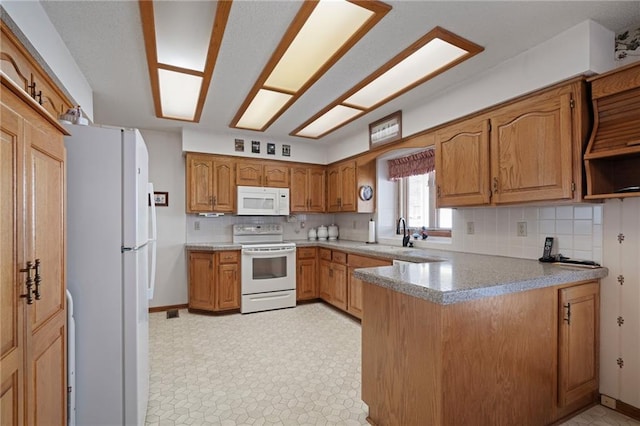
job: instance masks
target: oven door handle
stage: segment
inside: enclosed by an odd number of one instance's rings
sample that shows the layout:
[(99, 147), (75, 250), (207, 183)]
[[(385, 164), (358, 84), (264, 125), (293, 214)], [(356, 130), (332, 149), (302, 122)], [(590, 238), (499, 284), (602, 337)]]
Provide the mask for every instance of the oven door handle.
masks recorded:
[(261, 256), (259, 255), (264, 255), (269, 256), (281, 254), (291, 253), (296, 251), (295, 247), (290, 248), (276, 249), (242, 249), (242, 254), (256, 255)]

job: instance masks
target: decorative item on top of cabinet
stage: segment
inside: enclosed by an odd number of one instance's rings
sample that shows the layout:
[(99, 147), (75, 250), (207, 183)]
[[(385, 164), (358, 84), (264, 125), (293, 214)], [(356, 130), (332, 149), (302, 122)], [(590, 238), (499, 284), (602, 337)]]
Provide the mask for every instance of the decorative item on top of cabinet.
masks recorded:
[(326, 168), (323, 166), (292, 166), (290, 172), (290, 208), (291, 212), (316, 212), (320, 213), (325, 211), (325, 184)]
[(285, 188), (289, 187), (289, 167), (281, 163), (279, 164), (254, 161), (238, 160), (236, 166), (236, 185), (243, 186), (254, 186), (277, 187)]
[(206, 154), (200, 154), (188, 152), (186, 156), (186, 183), (187, 187), (186, 208), (186, 213), (203, 213), (212, 212), (233, 213), (235, 206), (235, 197), (236, 189), (234, 181), (234, 161), (224, 157)]
[(494, 205), (546, 201), (581, 201), (583, 193), (581, 156), (586, 140), (586, 133), (589, 123), (586, 105), (586, 88), (584, 78), (580, 77), (491, 108), (438, 130), (436, 134), (436, 166), (438, 190), (437, 207), (453, 207), (483, 205), (489, 204)]
[(640, 61), (590, 79), (595, 122), (590, 140), (584, 157), (587, 179), (587, 199), (597, 199), (635, 197), (640, 196), (640, 129)]
[(296, 276), (297, 282), (296, 288), (297, 300), (308, 300), (317, 299), (319, 296), (317, 274), (318, 276), (317, 257), (317, 247), (297, 247), (297, 272)]

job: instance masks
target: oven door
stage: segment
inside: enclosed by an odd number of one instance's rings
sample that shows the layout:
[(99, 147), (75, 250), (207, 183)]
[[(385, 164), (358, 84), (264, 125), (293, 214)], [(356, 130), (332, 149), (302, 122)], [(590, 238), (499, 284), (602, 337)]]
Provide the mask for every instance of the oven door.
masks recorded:
[(296, 288), (295, 247), (277, 248), (261, 248), (242, 248), (242, 264), (241, 286), (243, 295), (250, 294), (254, 294), (286, 290), (293, 290)]

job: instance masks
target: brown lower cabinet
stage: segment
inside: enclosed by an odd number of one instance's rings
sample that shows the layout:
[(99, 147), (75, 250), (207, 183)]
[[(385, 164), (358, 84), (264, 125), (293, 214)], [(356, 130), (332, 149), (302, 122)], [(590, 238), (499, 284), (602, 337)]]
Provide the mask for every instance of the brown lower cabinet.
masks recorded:
[(365, 282), (364, 305), (367, 314), (362, 321), (362, 398), (369, 408), (369, 419), (371, 424), (434, 425), (548, 425), (598, 401), (598, 379), (599, 281), (589, 281), (514, 293), (447, 305), (441, 305)]
[(318, 272), (317, 249), (316, 247), (297, 247), (296, 299), (299, 301), (304, 300), (311, 300), (319, 298), (318, 279)]
[(346, 312), (362, 320), (363, 309), (362, 304), (362, 281), (353, 276), (353, 271), (358, 268), (362, 268), (378, 266), (387, 266), (392, 264), (390, 260), (373, 258), (361, 255), (351, 254), (325, 248), (319, 248), (320, 287), (319, 294), (321, 299)]
[(217, 312), (229, 310), (236, 310), (240, 308), (240, 251), (188, 251), (189, 273), (189, 309)]

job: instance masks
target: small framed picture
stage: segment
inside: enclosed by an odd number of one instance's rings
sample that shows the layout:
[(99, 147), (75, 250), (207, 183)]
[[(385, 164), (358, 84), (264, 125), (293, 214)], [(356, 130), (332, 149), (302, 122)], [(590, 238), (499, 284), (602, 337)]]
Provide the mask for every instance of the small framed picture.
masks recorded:
[(273, 143), (267, 143), (267, 154), (270, 155), (275, 155), (275, 144)]
[(244, 140), (242, 139), (235, 139), (235, 151), (238, 152), (244, 152)]
[(289, 157), (290, 155), (290, 145), (283, 144), (282, 147), (282, 156)]
[(256, 140), (252, 141), (252, 153), (256, 153), (259, 154), (260, 152), (260, 141), (254, 141)]
[(165, 206), (164, 207), (168, 206), (169, 198), (168, 192), (154, 192), (154, 197), (155, 205), (161, 207)]
[(402, 122), (401, 111), (398, 111), (374, 122), (369, 125), (369, 130), (370, 148), (400, 140), (402, 137)]

